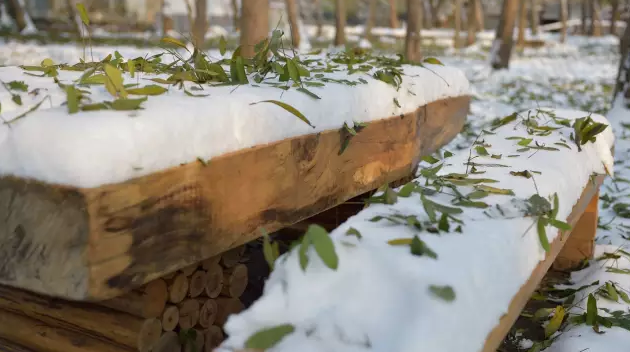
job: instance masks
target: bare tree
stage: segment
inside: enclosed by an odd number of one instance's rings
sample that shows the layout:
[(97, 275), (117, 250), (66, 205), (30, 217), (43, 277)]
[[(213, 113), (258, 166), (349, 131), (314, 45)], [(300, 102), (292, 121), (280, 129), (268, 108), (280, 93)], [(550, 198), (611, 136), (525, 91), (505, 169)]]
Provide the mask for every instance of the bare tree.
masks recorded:
[(313, 0), (316, 13), (316, 20), (317, 32), (316, 37), (318, 38), (322, 36), (323, 32), (323, 12), (321, 0)]
[(376, 20), (377, 0), (368, 0), (368, 13), (366, 21), (365, 31), (364, 33), (367, 40), (372, 41), (373, 39), (372, 33), (372, 29), (374, 28)]
[(405, 41), (405, 58), (410, 61), (418, 61), (422, 58), (421, 47), (421, 39), (422, 17), (423, 6), (422, 5), (421, 0), (407, 0), (407, 14), (408, 18), (406, 38)]
[(513, 46), (513, 34), (519, 2), (518, 0), (504, 0), (503, 2), (501, 18), (498, 24), (495, 37), (491, 51), (491, 65), (495, 70), (508, 68)]
[(620, 17), (619, 8), (619, 0), (611, 0), (611, 19), (610, 30), (610, 34), (615, 35), (616, 35), (616, 24)]
[(29, 19), (28, 13), (23, 1), (17, 0), (9, 0), (7, 5), (7, 9), (9, 13), (12, 17), (18, 28), (20, 32), (26, 29), (29, 25), (30, 17)]
[(239, 10), (238, 1), (236, 0), (231, 0), (232, 14), (232, 19), (233, 23), (234, 31), (238, 32), (240, 30), (239, 19)]
[(477, 3), (480, 0), (470, 0), (468, 4), (468, 14), (467, 37), (467, 45), (469, 46), (475, 43), (476, 39), (476, 34), (479, 28), (479, 25), (477, 21), (476, 10)]
[(462, 0), (455, 0), (454, 9), (454, 47), (459, 49), (461, 41), (460, 38), (460, 34), (462, 27), (462, 16), (461, 12), (462, 4)]
[(485, 25), (483, 9), (483, 5), (481, 0), (473, 0), (474, 2), (475, 17), (475, 21), (477, 24), (477, 29), (480, 31), (485, 29)]
[(588, 26), (587, 28), (588, 12), (589, 7), (588, 4), (588, 0), (582, 0), (581, 5), (581, 26), (582, 34), (585, 35), (587, 34)]
[(568, 1), (566, 0), (560, 0), (560, 7), (561, 25), (562, 23), (561, 32), (561, 41), (563, 44), (566, 40), (567, 34), (567, 30), (568, 24), (567, 26), (568, 16)]
[(440, 27), (439, 14), (439, 12), (444, 3), (444, 0), (427, 0), (429, 1), (429, 5), (433, 27)]
[(203, 47), (205, 40), (205, 36), (209, 26), (208, 21), (207, 0), (195, 0), (195, 14), (194, 19), (192, 25), (192, 37), (193, 43), (195, 47), (199, 48)]
[(286, 8), (288, 15), (289, 24), (290, 26), (292, 43), (295, 48), (299, 47), (301, 38), (300, 37), (298, 21), (298, 16), (299, 16), (297, 4), (295, 0), (286, 0), (285, 5), (286, 3)]
[(269, 0), (247, 0), (242, 2), (241, 15), (241, 36), (240, 38), (241, 52), (244, 57), (253, 57), (255, 54), (255, 45), (266, 38), (269, 32)]
[(397, 5), (397, 0), (389, 0), (390, 14), (389, 12), (390, 17), (389, 19), (390, 27), (393, 28), (398, 28), (399, 26), (398, 16)]
[(599, 0), (590, 0), (591, 8), (591, 17), (592, 35), (597, 37), (602, 35), (602, 27), (601, 8)]
[(530, 19), (531, 31), (533, 35), (537, 35), (538, 33), (539, 21), (539, 0), (531, 0), (530, 5)]
[(336, 28), (336, 32), (334, 41), (334, 45), (338, 46), (345, 44), (345, 38), (346, 16), (346, 11), (345, 0), (335, 0), (335, 6)]
[(527, 0), (519, 0), (519, 9), (518, 28), (517, 43), (517, 47), (524, 48), (525, 44), (525, 31), (527, 24)]
[(620, 52), (622, 56), (619, 66), (617, 80), (613, 97), (613, 106), (616, 99), (624, 99), (625, 106), (627, 107), (629, 98), (630, 100), (630, 27), (630, 19), (626, 21), (626, 28), (620, 42)]

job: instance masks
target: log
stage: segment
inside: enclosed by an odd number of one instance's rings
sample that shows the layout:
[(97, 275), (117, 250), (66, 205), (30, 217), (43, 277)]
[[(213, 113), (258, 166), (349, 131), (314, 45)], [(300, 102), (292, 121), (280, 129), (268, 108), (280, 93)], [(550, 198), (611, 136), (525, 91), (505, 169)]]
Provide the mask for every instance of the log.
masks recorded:
[(179, 304), (179, 319), (178, 324), (181, 329), (188, 329), (194, 327), (197, 323), (199, 319), (200, 311), (200, 305), (198, 299), (188, 299)]
[(34, 319), (0, 309), (0, 338), (8, 340), (14, 343), (39, 352), (83, 352), (87, 351), (94, 352), (133, 352), (137, 350), (126, 346), (117, 344), (58, 327), (51, 326)]
[(222, 254), (220, 262), (224, 268), (231, 268), (237, 265), (241, 259), (244, 253), (245, 248), (244, 246), (240, 246), (229, 250)]
[(213, 298), (218, 297), (222, 290), (224, 283), (223, 269), (217, 263), (209, 268), (206, 274), (205, 293), (208, 297)]
[(207, 271), (212, 267), (216, 266), (214, 265), (219, 265), (220, 261), (222, 256), (220, 255), (216, 255), (218, 256), (214, 256), (207, 259), (202, 262), (202, 268)]
[(162, 328), (161, 321), (157, 319), (148, 319), (143, 322), (143, 325), (138, 337), (138, 350), (142, 352), (151, 351), (156, 344), (159, 340), (162, 334)]
[(184, 349), (183, 347), (184, 352), (202, 352), (204, 348), (204, 342), (205, 338), (204, 333), (202, 330), (194, 329), (195, 331), (195, 339), (193, 340), (187, 340), (184, 344)]
[(215, 322), (215, 325), (222, 326), (224, 325), (230, 315), (239, 313), (244, 310), (244, 306), (242, 302), (237, 298), (216, 298), (217, 308), (217, 314)]
[(179, 310), (177, 306), (171, 305), (166, 308), (163, 313), (161, 318), (162, 324), (162, 329), (165, 331), (173, 331), (177, 326), (179, 322)]
[(181, 272), (185, 274), (188, 278), (189, 277), (196, 271), (199, 266), (198, 263), (196, 263), (191, 265), (190, 265), (182, 269), (181, 268)]
[[(110, 340), (114, 343), (134, 348), (146, 345), (147, 338), (141, 336), (153, 332), (149, 329), (152, 323), (146, 324), (144, 320), (128, 314), (107, 309), (98, 305), (64, 301), (37, 295), (5, 287), (0, 285), (0, 308), (18, 314), (40, 321), (52, 327), (78, 332), (95, 337), (100, 337)], [(154, 318), (145, 321), (154, 322)]]
[(181, 352), (181, 346), (178, 334), (172, 331), (169, 331), (164, 333), (154, 347), (152, 352)]
[(222, 342), (224, 338), (223, 331), (219, 326), (214, 325), (204, 330), (204, 340), (205, 338), (204, 352), (214, 352), (214, 349), (219, 346)]
[(200, 326), (204, 328), (208, 328), (213, 325), (216, 319), (218, 308), (216, 301), (213, 299), (204, 299), (206, 300), (201, 299), (200, 302), (201, 307), (200, 311), (199, 320), (198, 322)]
[(193, 298), (200, 296), (204, 292), (206, 283), (206, 272), (202, 270), (197, 270), (191, 275), (189, 289), (189, 296)]
[(186, 297), (189, 289), (189, 284), (188, 277), (183, 273), (178, 273), (169, 283), (168, 289), (169, 297), (169, 302), (174, 303), (179, 303), (183, 301)]
[(464, 124), (471, 100), (467, 95), (433, 102), (401, 116), (386, 117), (369, 123), (353, 138), (343, 153), (338, 155), (347, 132), (342, 128), (297, 136), (215, 157), (207, 166), (195, 161), (123, 182), (91, 188), (80, 188), (9, 176), (0, 176), (0, 209), (11, 209), (0, 220), (0, 284), (73, 300), (99, 301), (116, 297), (158, 278), (246, 243), (261, 236), (260, 227), (273, 232), (331, 208), (352, 198), (409, 175), (422, 156), (429, 155), (456, 136)]
[(228, 297), (233, 297), (238, 298), (244, 293), (248, 283), (248, 270), (246, 265), (240, 264), (230, 269), (226, 269), (223, 273), (224, 280), (224, 284), (221, 293), (221, 295)]
[(168, 297), (168, 288), (166, 282), (160, 278), (149, 283), (139, 290), (135, 290), (121, 296), (98, 303), (102, 305), (119, 311), (128, 313), (138, 317), (147, 318), (155, 318), (160, 317), (165, 308)]
[(36, 352), (32, 350), (19, 345), (4, 339), (0, 338), (0, 351), (5, 352)]

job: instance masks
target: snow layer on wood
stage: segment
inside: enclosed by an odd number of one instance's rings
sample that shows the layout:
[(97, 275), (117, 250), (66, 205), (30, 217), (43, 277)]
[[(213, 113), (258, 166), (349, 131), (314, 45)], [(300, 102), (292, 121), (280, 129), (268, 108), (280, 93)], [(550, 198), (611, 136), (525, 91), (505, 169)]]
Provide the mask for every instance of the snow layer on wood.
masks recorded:
[[(288, 138), (342, 127), (345, 122), (352, 127), (353, 121), (367, 122), (407, 113), (436, 100), (468, 94), (468, 82), (462, 71), (444, 66), (426, 64), (426, 68), (415, 66), (405, 66), (402, 85), (399, 90), (367, 74), (357, 73), (350, 75), (345, 71), (326, 73), (327, 78), (353, 80), (357, 85), (329, 83), (322, 87), (309, 87), (311, 91), (320, 96), (320, 101), (294, 89), (286, 91), (263, 84), (257, 87), (251, 85), (206, 87), (204, 92), (191, 91), (195, 94), (211, 94), (206, 97), (188, 97), (184, 91), (171, 86), (168, 92), (158, 97), (150, 97), (143, 105), (145, 109), (129, 113), (109, 111), (81, 112), (70, 116), (65, 105), (67, 94), (48, 77), (41, 78), (28, 75), (19, 67), (0, 67), (0, 79), (4, 82), (25, 81), (30, 91), (36, 89), (37, 94), (20, 94), (24, 105), (18, 105), (11, 99), (14, 93), (1, 88), (2, 119), (9, 122), (49, 96), (39, 108), (13, 124), (0, 124), (0, 174), (16, 176), (81, 187), (93, 187), (105, 184), (120, 182), (202, 158), (206, 160), (227, 153)], [(292, 106), (302, 112), (316, 128), (312, 128), (292, 114), (273, 104), (251, 104), (266, 100), (279, 100)], [(103, 85), (91, 86), (91, 99), (95, 102), (113, 100)], [(82, 72), (61, 71), (59, 78), (62, 83), (70, 83), (80, 77)], [(125, 73), (125, 83), (154, 84), (144, 79), (156, 77), (147, 75), (132, 78)], [(359, 79), (365, 80), (365, 84), (359, 83)]]
[[(246, 311), (230, 317), (224, 328), (229, 338), (222, 346), (222, 352), (242, 349), (249, 337), (263, 329), (291, 323), (296, 329), (267, 352), (320, 351), (417, 352), (419, 348), (424, 351), (457, 352), (476, 352), (481, 349), (487, 336), (506, 312), (510, 302), (545, 255), (536, 227), (536, 218), (523, 215), (524, 201), (536, 194), (546, 197), (557, 193), (559, 201), (557, 219), (565, 221), (593, 174), (604, 174), (613, 167), (611, 148), (615, 139), (610, 127), (598, 136), (595, 142), (584, 145), (580, 153), (569, 137), (572, 128), (564, 127), (546, 136), (532, 136), (531, 146), (559, 147), (555, 151), (533, 149), (518, 152), (524, 145), (506, 137), (519, 136), (528, 137), (523, 121), (531, 112), (541, 126), (555, 126), (548, 112), (570, 121), (590, 115), (584, 112), (565, 110), (545, 110), (545, 114), (533, 111), (520, 113), (523, 118), (499, 128), (492, 134), (484, 134), (479, 140), (489, 154), (465, 150), (445, 159), (438, 175), (463, 174), (472, 169), (466, 165), (472, 155), (478, 172), (486, 173), (468, 176), (499, 181), (486, 185), (512, 191), (513, 195), (492, 194), (481, 200), (489, 205), (487, 209), (465, 208), (463, 213), (455, 216), (463, 221), (461, 234), (456, 231), (456, 223), (450, 222), (450, 232), (441, 230), (439, 234), (417, 231), (412, 226), (396, 225), (387, 220), (373, 221), (376, 216), (409, 215), (426, 226), (429, 219), (418, 193), (405, 198), (399, 197), (393, 205), (373, 204), (330, 233), (339, 259), (337, 271), (329, 269), (310, 246), (307, 253), (309, 262), (305, 272), (300, 269), (298, 248), (279, 258), (259, 300)], [(408, 246), (391, 246), (386, 242), (396, 239), (411, 239), (416, 234), (437, 255), (437, 259), (411, 255)], [(457, 296), (451, 303), (430, 293), (430, 285), (451, 287)], [(442, 192), (426, 198), (451, 207), (452, 191), (445, 187)], [(548, 225), (546, 230), (550, 243), (557, 236), (558, 230)], [(533, 178), (517, 177), (509, 172), (532, 171)], [(456, 187), (463, 195), (473, 191), (470, 186)], [(603, 116), (591, 115), (596, 122), (608, 123)], [(347, 233), (352, 227), (360, 233), (360, 239)], [(421, 176), (416, 181), (420, 188), (426, 183)], [(568, 147), (555, 145), (563, 140)]]

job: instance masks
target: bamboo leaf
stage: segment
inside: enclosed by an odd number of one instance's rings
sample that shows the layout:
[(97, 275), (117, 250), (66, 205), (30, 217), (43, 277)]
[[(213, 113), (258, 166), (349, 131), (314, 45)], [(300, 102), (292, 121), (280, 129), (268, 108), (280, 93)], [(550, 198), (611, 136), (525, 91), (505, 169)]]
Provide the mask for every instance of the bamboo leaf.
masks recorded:
[(263, 329), (257, 332), (253, 335), (249, 337), (245, 343), (245, 347), (249, 349), (264, 350), (269, 349), (273, 347), (278, 343), (285, 337), (295, 331), (294, 325), (289, 324), (285, 324), (274, 327)]
[(564, 222), (554, 219), (547, 219), (547, 220), (551, 226), (555, 227), (560, 230), (567, 231), (571, 230), (571, 226), (568, 223)]
[(451, 302), (455, 300), (456, 296), (455, 292), (451, 286), (441, 286), (431, 285), (430, 287), (429, 285), (429, 290), (434, 296), (439, 298), (447, 302)]
[(360, 232), (356, 229), (352, 227), (346, 231), (346, 235), (351, 235), (355, 236), (360, 239), (362, 238), (362, 236)]
[(308, 236), (304, 235), (301, 242), (299, 250), (299, 262), (302, 270), (305, 271), (309, 261), (307, 253), (309, 245), (310, 245), (310, 240)]
[(161, 86), (157, 85), (149, 85), (139, 88), (127, 89), (127, 93), (129, 94), (136, 95), (146, 95), (155, 96), (163, 94), (168, 91), (167, 90), (167, 89)]
[(425, 255), (433, 259), (437, 259), (437, 254), (426, 245), (424, 241), (422, 241), (417, 235), (412, 238), (410, 245), (411, 253), (416, 256), (425, 256)]
[(442, 62), (435, 58), (431, 57), (430, 57), (423, 60), (423, 63), (427, 63), (437, 65), (441, 65), (443, 66)]
[(611, 282), (607, 282), (606, 285), (606, 291), (608, 295), (612, 301), (618, 302), (619, 299), (619, 295), (617, 291), (613, 285), (612, 286)]
[(225, 55), (227, 48), (227, 42), (223, 35), (222, 37), (221, 35), (219, 42), (219, 47), (221, 56)]
[(262, 103), (271, 103), (276, 105), (284, 109), (300, 119), (312, 127), (315, 128), (305, 116), (299, 111), (293, 107), (285, 103), (275, 100), (266, 100), (258, 102), (249, 104), (254, 105)]
[(312, 243), (317, 253), (327, 267), (334, 270), (338, 269), (338, 257), (335, 250), (334, 244), (327, 231), (322, 227), (318, 225), (313, 224), (309, 226), (305, 236), (309, 237), (310, 242)]
[(111, 104), (111, 109), (119, 111), (126, 111), (137, 110), (141, 108), (141, 104), (147, 100), (146, 96), (145, 98), (135, 99), (127, 99), (121, 98), (114, 100)]
[(488, 193), (502, 195), (509, 195), (513, 196), (514, 194), (513, 190), (507, 189), (497, 188), (485, 185), (479, 185), (475, 186), (475, 189)]
[(74, 85), (68, 85), (66, 88), (67, 102), (68, 110), (69, 114), (73, 114), (78, 112), (79, 110), (79, 100), (77, 91)]
[(80, 18), (84, 25), (89, 26), (90, 24), (89, 16), (88, 15), (87, 11), (83, 3), (77, 3), (76, 5)]
[(160, 40), (164, 43), (173, 45), (188, 50), (186, 44), (174, 38), (169, 37), (165, 37)]
[(548, 338), (558, 331), (564, 319), (565, 315), (565, 310), (563, 306), (557, 306), (554, 312), (554, 315), (550, 320), (548, 324), (545, 328), (545, 337)]
[(302, 87), (295, 89), (298, 91), (306, 94), (315, 99), (321, 99), (321, 97), (320, 97), (314, 93), (307, 89), (303, 87)]
[(543, 248), (546, 252), (550, 252), (550, 246), (546, 232), (545, 228), (546, 224), (545, 220), (541, 217), (540, 216), (537, 222), (537, 230), (540, 242)]
[(387, 242), (389, 245), (396, 246), (410, 246), (412, 242), (413, 239), (411, 238), (402, 238), (398, 239), (394, 239), (390, 240)]
[(401, 197), (405, 198), (410, 196), (415, 189), (416, 188), (416, 184), (414, 182), (410, 182), (406, 184), (398, 191), (398, 196)]
[(596, 298), (592, 295), (594, 294), (589, 294), (587, 302), (586, 323), (589, 326), (593, 326), (596, 324), (598, 313), (597, 303)]
[(263, 238), (264, 236), (263, 245), (263, 253), (264, 257), (268, 264), (270, 268), (270, 270), (274, 270), (274, 265), (277, 258), (277, 257), (274, 252), (274, 250), (267, 232), (263, 230)]
[(478, 155), (483, 156), (488, 156), (489, 154), (485, 147), (481, 146), (476, 146), (475, 149)]

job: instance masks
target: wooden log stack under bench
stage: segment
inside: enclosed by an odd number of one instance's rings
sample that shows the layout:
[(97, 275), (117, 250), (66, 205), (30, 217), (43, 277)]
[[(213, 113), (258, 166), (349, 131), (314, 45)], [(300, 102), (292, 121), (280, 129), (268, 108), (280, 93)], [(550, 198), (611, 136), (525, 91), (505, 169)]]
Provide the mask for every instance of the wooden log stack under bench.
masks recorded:
[[(53, 185), (33, 180), (0, 176), (0, 209), (6, 209), (6, 216), (0, 217), (0, 284), (72, 300), (100, 300), (111, 299), (149, 282), (245, 243), (261, 235), (260, 228), (274, 231), (305, 219), (382, 185), (409, 176), (422, 156), (429, 155), (455, 137), (463, 127), (469, 107), (470, 97), (462, 96), (433, 102), (410, 113), (372, 122), (353, 138), (341, 156), (340, 151), (348, 134), (344, 128), (291, 138), (217, 157), (206, 164), (195, 162), (121, 183), (87, 189)], [(169, 284), (169, 302), (181, 304), (183, 287), (195, 280), (194, 297), (198, 294), (198, 277), (188, 271), (166, 280)], [(224, 279), (225, 290), (233, 290), (232, 283)], [(237, 265), (228, 258), (226, 265)], [(134, 307), (141, 310), (154, 308)]]

